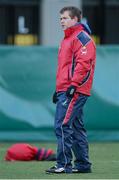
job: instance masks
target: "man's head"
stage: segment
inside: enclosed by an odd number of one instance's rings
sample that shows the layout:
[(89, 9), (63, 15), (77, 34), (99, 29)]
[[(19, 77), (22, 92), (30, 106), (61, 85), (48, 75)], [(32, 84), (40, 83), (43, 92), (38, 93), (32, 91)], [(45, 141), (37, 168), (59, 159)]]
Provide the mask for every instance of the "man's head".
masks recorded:
[(76, 24), (76, 23), (81, 21), (81, 10), (76, 7), (70, 6), (69, 7), (65, 7), (60, 10), (60, 22), (63, 30), (64, 30)]

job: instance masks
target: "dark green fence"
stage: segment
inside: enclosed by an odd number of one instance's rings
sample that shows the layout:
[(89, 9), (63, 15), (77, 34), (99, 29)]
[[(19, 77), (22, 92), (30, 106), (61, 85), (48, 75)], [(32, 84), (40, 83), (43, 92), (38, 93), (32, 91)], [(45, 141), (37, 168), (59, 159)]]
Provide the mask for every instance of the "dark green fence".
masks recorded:
[[(55, 78), (57, 62), (57, 48), (35, 46), (31, 47), (10, 47), (0, 47), (0, 140), (2, 141), (6, 140), (23, 141), (35, 140), (33, 141), (44, 140), (55, 140), (55, 137), (53, 127), (54, 120), (55, 106), (52, 102), (52, 94), (55, 89)], [(104, 46), (102, 47), (97, 47), (97, 59), (94, 82), (93, 84), (92, 95), (89, 99), (87, 104), (85, 107), (85, 123), (88, 133), (89, 140), (119, 140), (119, 82), (118, 78), (119, 70), (119, 46)]]

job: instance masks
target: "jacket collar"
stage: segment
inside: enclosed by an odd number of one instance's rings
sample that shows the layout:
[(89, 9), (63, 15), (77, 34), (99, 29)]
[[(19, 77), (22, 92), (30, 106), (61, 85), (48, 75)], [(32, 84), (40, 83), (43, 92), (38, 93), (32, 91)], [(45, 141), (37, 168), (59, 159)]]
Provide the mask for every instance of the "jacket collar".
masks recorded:
[(74, 32), (83, 30), (83, 26), (81, 24), (77, 24), (73, 26), (72, 26), (65, 30), (64, 31), (65, 38), (67, 38), (73, 34)]
[(79, 31), (84, 30), (89, 34), (91, 34), (91, 31), (88, 25), (86, 24), (80, 23), (76, 23), (75, 25), (68, 28), (69, 29), (64, 30), (65, 38), (69, 37), (70, 36), (75, 32), (81, 32)]

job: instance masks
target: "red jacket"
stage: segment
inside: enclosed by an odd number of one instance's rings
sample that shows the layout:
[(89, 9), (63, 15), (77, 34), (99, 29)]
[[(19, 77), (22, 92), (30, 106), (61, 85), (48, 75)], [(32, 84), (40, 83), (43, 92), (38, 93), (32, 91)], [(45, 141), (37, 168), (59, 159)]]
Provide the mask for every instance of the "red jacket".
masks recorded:
[(65, 91), (66, 91), (69, 86), (73, 85), (77, 87), (77, 92), (82, 93), (88, 95), (90, 95), (90, 90), (91, 90), (94, 73), (95, 64), (96, 56), (96, 48), (94, 43), (92, 39), (88, 33), (89, 33), (88, 29), (83, 24), (79, 23), (69, 28), (64, 31), (65, 35), (65, 36), (61, 43), (61, 47), (59, 48), (58, 59), (58, 64), (56, 82), (56, 92)]

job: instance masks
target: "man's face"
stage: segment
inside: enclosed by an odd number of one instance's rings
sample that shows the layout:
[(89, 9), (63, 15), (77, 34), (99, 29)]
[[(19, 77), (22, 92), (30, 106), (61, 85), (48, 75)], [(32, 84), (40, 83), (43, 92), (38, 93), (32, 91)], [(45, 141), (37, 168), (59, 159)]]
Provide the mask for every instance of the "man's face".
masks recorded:
[(60, 21), (62, 29), (65, 30), (70, 27), (74, 25), (78, 22), (78, 18), (76, 16), (73, 18), (70, 17), (69, 12), (70, 11), (66, 11), (62, 14), (60, 14)]

